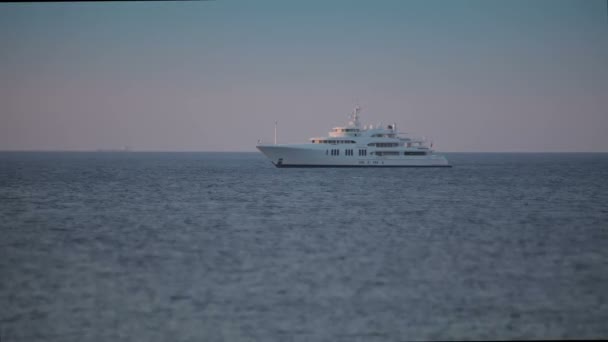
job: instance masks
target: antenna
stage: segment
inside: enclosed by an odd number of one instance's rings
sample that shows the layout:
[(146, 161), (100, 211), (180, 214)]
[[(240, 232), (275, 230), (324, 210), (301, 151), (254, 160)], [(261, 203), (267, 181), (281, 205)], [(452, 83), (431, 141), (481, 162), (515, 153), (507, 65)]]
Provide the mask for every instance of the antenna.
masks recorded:
[(349, 116), (351, 120), (349, 123), (349, 125), (359, 128), (360, 127), (359, 116), (359, 114), (361, 109), (362, 108), (358, 105), (357, 104), (353, 111)]

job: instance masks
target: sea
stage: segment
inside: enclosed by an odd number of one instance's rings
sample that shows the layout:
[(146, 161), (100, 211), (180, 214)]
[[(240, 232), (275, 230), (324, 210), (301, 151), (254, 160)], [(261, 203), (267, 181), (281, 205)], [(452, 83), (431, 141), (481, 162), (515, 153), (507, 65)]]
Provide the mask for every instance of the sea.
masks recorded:
[(259, 153), (49, 152), (1, 152), (0, 157), (0, 341), (382, 341), (608, 338), (608, 153), (445, 153), (454, 168), (276, 168)]

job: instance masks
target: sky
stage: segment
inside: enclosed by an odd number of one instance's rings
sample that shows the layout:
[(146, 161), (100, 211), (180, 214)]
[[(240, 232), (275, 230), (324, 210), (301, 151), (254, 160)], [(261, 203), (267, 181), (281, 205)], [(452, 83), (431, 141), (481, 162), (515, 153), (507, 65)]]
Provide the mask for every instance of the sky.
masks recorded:
[(278, 143), (300, 143), (317, 136), (325, 136), (332, 127), (345, 124), (355, 104), (362, 105), (362, 123), (397, 123), (400, 130), (432, 140), (437, 151), (456, 152), (608, 152), (608, 12), (606, 0), (567, 1), (563, 0), (457, 0), (393, 0), (292, 0), (218, 0), (196, 2), (0, 3), (0, 150), (87, 150), (128, 148), (138, 151), (255, 151), (256, 141), (273, 142), (275, 120), (278, 124)]

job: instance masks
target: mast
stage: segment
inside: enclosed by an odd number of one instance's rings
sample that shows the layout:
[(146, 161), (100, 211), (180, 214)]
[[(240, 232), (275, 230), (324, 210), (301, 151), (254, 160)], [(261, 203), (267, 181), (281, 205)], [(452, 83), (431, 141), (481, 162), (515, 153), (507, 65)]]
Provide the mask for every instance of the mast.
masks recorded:
[(351, 115), (351, 119), (350, 124), (355, 127), (358, 128), (360, 127), (359, 119), (359, 115), (361, 108), (358, 104), (354, 109)]
[(277, 142), (277, 121), (275, 121), (274, 132), (274, 143), (276, 146)]

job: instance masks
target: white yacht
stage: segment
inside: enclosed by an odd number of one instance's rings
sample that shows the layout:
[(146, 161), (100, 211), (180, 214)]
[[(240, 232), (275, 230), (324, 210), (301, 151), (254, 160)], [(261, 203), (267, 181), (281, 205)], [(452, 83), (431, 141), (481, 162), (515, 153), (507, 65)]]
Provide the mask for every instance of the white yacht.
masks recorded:
[(277, 167), (452, 167), (444, 156), (435, 154), (431, 143), (428, 147), (424, 139), (417, 139), (398, 132), (395, 124), (377, 127), (371, 125), (361, 127), (359, 120), (360, 107), (357, 106), (351, 114), (349, 123), (345, 126), (334, 127), (329, 133), (329, 137), (313, 137), (308, 143), (296, 144), (276, 144), (276, 125), (275, 129), (275, 144), (259, 144), (255, 146)]

